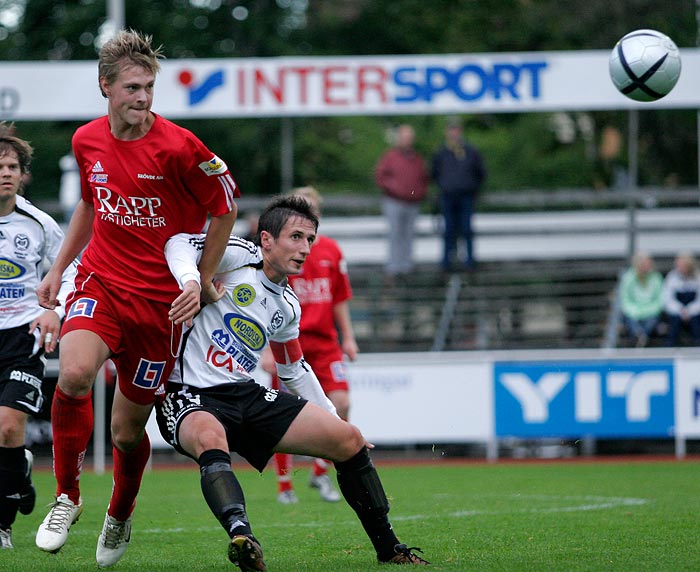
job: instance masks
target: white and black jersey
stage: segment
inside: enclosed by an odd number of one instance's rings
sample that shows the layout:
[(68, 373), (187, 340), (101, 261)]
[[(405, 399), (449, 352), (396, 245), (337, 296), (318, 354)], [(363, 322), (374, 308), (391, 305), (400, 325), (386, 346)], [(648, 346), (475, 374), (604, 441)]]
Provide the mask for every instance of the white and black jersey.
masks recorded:
[[(64, 235), (58, 224), (47, 214), (36, 207), (23, 197), (17, 195), (15, 208), (10, 214), (0, 217), (0, 330), (8, 330), (31, 322), (46, 310), (39, 305), (36, 290), (43, 276), (45, 263), (52, 264), (55, 260), (63, 240)], [(57, 297), (62, 305), (55, 309), (61, 319), (65, 316), (65, 298), (73, 288), (73, 281), (75, 274), (75, 267), (72, 263), (64, 273), (62, 286)]]
[[(253, 380), (251, 373), (258, 364), (263, 350), (270, 340), (282, 343), (299, 338), (300, 311), (298, 300), (286, 281), (279, 284), (270, 281), (263, 272), (262, 256), (258, 245), (232, 235), (215, 276), (224, 286), (226, 293), (223, 298), (214, 304), (206, 305), (196, 317), (192, 328), (186, 330), (183, 334), (178, 361), (169, 380), (177, 383), (203, 388), (228, 383)], [(165, 252), (171, 270), (181, 287), (190, 280), (200, 281), (197, 266), (204, 244), (204, 235), (177, 234), (168, 241)]]

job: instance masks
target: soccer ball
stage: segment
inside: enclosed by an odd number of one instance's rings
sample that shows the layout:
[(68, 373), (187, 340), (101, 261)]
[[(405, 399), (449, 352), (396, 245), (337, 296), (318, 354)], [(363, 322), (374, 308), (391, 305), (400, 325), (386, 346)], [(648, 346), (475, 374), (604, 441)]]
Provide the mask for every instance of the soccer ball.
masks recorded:
[(613, 84), (624, 95), (634, 100), (647, 102), (657, 100), (668, 94), (677, 83), (681, 70), (681, 62), (679, 50), (675, 44), (669, 37), (658, 31), (647, 29), (630, 32), (619, 40), (613, 49), (609, 61), (609, 71)]

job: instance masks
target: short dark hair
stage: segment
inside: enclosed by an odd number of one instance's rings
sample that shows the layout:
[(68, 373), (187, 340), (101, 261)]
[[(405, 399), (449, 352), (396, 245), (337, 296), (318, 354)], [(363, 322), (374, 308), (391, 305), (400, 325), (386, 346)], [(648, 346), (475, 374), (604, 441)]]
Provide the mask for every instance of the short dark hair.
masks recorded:
[(33, 154), (33, 149), (28, 142), (15, 136), (15, 128), (14, 123), (3, 122), (0, 122), (0, 156), (3, 156), (12, 150), (16, 153), (22, 174), (28, 174)]
[(257, 242), (262, 231), (268, 231), (276, 240), (289, 219), (294, 216), (300, 216), (309, 220), (313, 223), (316, 231), (318, 230), (319, 220), (315, 213), (309, 201), (300, 196), (294, 195), (276, 197), (264, 209), (259, 218), (258, 227)]

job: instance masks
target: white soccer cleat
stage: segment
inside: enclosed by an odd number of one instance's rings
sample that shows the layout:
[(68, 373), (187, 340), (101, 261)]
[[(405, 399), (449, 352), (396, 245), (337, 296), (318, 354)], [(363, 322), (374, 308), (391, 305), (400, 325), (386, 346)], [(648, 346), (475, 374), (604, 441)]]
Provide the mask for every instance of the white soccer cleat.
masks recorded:
[(82, 511), (82, 501), (77, 504), (73, 503), (66, 494), (61, 494), (56, 499), (51, 509), (39, 527), (36, 536), (36, 546), (42, 550), (53, 553), (58, 552), (66, 542), (70, 528), (79, 518)]
[(96, 550), (96, 560), (99, 567), (108, 567), (116, 564), (126, 551), (130, 542), (132, 522), (131, 514), (126, 521), (119, 521), (112, 517), (106, 514), (103, 528), (99, 537)]
[(298, 498), (293, 490), (288, 490), (279, 493), (277, 499), (280, 504), (289, 505), (298, 503)]
[(336, 490), (327, 474), (316, 476), (312, 474), (309, 484), (310, 487), (318, 489), (322, 500), (329, 502), (338, 502), (342, 499), (340, 493)]

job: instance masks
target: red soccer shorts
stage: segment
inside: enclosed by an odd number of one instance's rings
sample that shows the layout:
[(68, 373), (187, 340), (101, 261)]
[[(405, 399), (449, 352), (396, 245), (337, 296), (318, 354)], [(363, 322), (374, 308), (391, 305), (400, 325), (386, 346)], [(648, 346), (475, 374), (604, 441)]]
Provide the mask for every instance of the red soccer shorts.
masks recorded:
[(335, 344), (320, 344), (317, 342), (304, 344), (304, 340), (302, 339), (302, 349), (304, 353), (304, 358), (311, 366), (318, 379), (323, 390), (326, 395), (332, 391), (349, 391), (349, 386), (346, 373), (346, 369), (341, 349)]
[(123, 395), (137, 404), (147, 405), (154, 402), (156, 393), (161, 393), (174, 365), (180, 338), (181, 327), (173, 325), (168, 318), (170, 304), (156, 301), (129, 292), (106, 288), (94, 274), (89, 275), (80, 267), (75, 281), (76, 289), (68, 299), (66, 317), (60, 335), (76, 330), (88, 330), (97, 334), (113, 352), (112, 359), (116, 366), (119, 388)]

